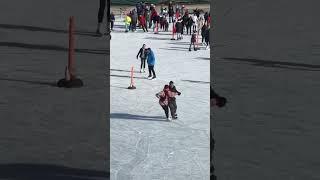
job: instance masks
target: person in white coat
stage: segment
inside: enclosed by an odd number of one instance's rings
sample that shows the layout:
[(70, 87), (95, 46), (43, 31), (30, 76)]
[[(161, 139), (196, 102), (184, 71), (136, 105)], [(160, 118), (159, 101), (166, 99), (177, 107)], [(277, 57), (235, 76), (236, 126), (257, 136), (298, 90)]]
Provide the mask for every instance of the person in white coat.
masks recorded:
[(193, 13), (192, 18), (193, 20), (192, 31), (197, 31), (198, 33), (197, 29), (198, 30), (197, 26), (198, 28), (198, 18), (195, 13), (194, 15)]

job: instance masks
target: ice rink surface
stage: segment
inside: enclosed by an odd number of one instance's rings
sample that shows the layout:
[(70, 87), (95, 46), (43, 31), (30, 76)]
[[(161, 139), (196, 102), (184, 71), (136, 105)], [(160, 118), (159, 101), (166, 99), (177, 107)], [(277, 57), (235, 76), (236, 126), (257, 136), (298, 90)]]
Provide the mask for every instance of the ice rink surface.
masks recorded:
[(216, 141), (215, 164), (218, 179), (225, 180), (243, 179), (248, 180), (298, 180), (302, 179), (315, 180), (320, 179), (320, 146), (319, 142), (320, 132), (319, 112), (320, 70), (320, 51), (319, 47), (320, 41), (319, 31), (320, 27), (314, 18), (319, 16), (318, 1), (254, 1), (250, 0), (242, 1), (214, 1), (213, 6), (214, 18), (213, 25), (215, 29), (213, 33), (213, 39), (215, 43), (211, 56), (215, 58), (211, 65), (212, 70), (211, 79), (218, 94), (228, 97), (229, 102), (226, 108), (212, 110), (212, 124)]
[[(136, 32), (124, 33), (123, 22), (117, 21), (115, 26), (115, 30), (112, 34), (111, 46), (110, 71), (111, 109), (110, 113), (111, 127), (110, 131), (111, 145), (111, 180), (194, 180), (209, 180), (209, 156), (209, 122), (210, 118), (209, 99), (210, 67), (210, 50), (206, 50), (201, 46), (201, 50), (188, 52), (191, 35), (185, 35), (183, 40), (179, 41), (170, 40), (172, 36), (170, 32), (159, 31), (159, 34), (154, 34), (150, 28), (148, 33), (143, 33), (141, 29)], [(163, 89), (164, 85), (170, 81), (174, 81), (177, 88), (182, 94), (177, 96), (178, 114), (179, 119), (172, 122), (168, 122), (161, 107), (155, 94)], [(140, 73), (140, 60), (136, 59), (137, 53), (144, 43), (154, 51), (156, 62), (155, 68), (157, 80), (147, 80), (148, 73)], [(134, 82), (137, 89), (133, 90), (126, 89), (130, 84), (130, 67), (134, 65)], [(173, 29), (170, 25), (169, 30)]]
[[(32, 0), (28, 1), (12, 0), (2, 0), (0, 4), (1, 15), (0, 20), (0, 113), (0, 179), (100, 179), (105, 179), (108, 168), (107, 158), (108, 144), (107, 122), (105, 116), (108, 101), (106, 91), (107, 85), (105, 75), (107, 53), (107, 38), (99, 38), (92, 36), (96, 29), (98, 4), (87, 1), (65, 1), (61, 0), (53, 1)], [(76, 36), (76, 55), (75, 53), (77, 75), (84, 81), (85, 86), (79, 89), (60, 89), (53, 86), (58, 80), (64, 77), (64, 72), (68, 57), (68, 16), (75, 16)]]

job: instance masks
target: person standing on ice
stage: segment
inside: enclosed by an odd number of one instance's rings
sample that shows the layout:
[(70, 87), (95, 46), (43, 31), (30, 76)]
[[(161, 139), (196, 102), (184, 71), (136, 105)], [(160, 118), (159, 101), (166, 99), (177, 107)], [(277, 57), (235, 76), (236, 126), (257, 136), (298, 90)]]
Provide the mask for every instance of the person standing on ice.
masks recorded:
[(131, 19), (130, 14), (127, 14), (124, 20), (125, 26), (125, 32), (128, 32), (129, 31), (129, 27), (131, 23)]
[(136, 57), (138, 60), (139, 55), (141, 60), (140, 72), (145, 72), (145, 66), (147, 55), (146, 49), (146, 45), (144, 43), (141, 49), (140, 47), (140, 49)]
[(169, 87), (170, 93), (167, 95), (169, 95), (168, 100), (168, 104), (171, 114), (171, 115), (173, 119), (177, 119), (178, 118), (177, 115), (177, 107), (176, 100), (175, 96), (176, 94), (180, 96), (181, 94), (182, 93), (178, 91), (175, 86), (173, 81), (170, 81), (169, 83)]
[(165, 113), (166, 119), (170, 121), (172, 119), (169, 116), (168, 98), (169, 88), (169, 86), (167, 85), (165, 85), (162, 91), (156, 94), (156, 96), (159, 100), (159, 103), (160, 105), (163, 109)]
[(176, 26), (175, 29), (176, 27), (177, 40), (179, 40), (183, 39), (183, 35), (182, 37), (183, 31), (183, 26), (181, 18), (180, 20), (179, 18), (175, 25)]
[(170, 1), (168, 7), (169, 22), (170, 23), (174, 21), (174, 10), (173, 6), (172, 1)]
[(96, 34), (100, 35), (102, 34), (100, 30), (101, 29), (101, 25), (103, 21), (105, 8), (106, 6), (106, 0), (100, 0), (98, 14), (98, 23), (96, 31)]
[(188, 32), (191, 36), (192, 32), (192, 28), (194, 21), (193, 23), (193, 19), (191, 15), (189, 15), (189, 16), (186, 23), (187, 34), (188, 36)]
[(148, 32), (147, 25), (146, 24), (146, 20), (144, 15), (140, 15), (139, 18), (140, 27), (142, 28), (144, 32)]
[(111, 30), (112, 32), (113, 30), (115, 20), (115, 16), (113, 12), (111, 12), (110, 16)]
[(137, 25), (138, 17), (137, 13), (135, 9), (132, 10), (131, 19), (132, 17), (131, 22), (131, 28), (132, 32), (136, 32), (137, 30), (136, 29)]
[(149, 74), (148, 78), (149, 80), (157, 78), (156, 77), (155, 71), (154, 69), (155, 61), (155, 57), (153, 52), (150, 47), (149, 49), (148, 47), (147, 52), (147, 59)]
[(206, 48), (208, 51), (210, 48), (210, 27), (208, 27), (205, 32), (205, 36)]
[(195, 46), (196, 40), (196, 31), (193, 31), (192, 35), (191, 36), (191, 40), (189, 48), (189, 51), (191, 51), (191, 47), (193, 44), (194, 51), (198, 51), (197, 50)]
[(207, 31), (208, 27), (207, 27), (206, 23), (202, 26), (201, 31), (202, 41), (202, 45), (204, 45), (204, 43)]
[(192, 29), (193, 31), (197, 31), (199, 29), (197, 28), (198, 22), (198, 18), (195, 13), (192, 17), (193, 22)]

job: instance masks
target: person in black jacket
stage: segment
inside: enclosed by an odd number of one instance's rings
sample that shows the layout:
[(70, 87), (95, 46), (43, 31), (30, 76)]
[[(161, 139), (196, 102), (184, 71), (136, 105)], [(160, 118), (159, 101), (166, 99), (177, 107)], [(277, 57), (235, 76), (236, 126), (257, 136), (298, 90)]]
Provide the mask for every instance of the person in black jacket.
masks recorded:
[(208, 28), (206, 22), (201, 28), (202, 44), (203, 46), (204, 44), (205, 38), (207, 31)]
[(186, 26), (188, 22), (189, 18), (188, 12), (187, 14), (186, 12), (182, 17), (182, 26), (183, 24), (182, 35), (184, 33), (184, 29)]
[(182, 37), (183, 31), (183, 25), (181, 19), (178, 19), (178, 20), (175, 25), (177, 37), (177, 40), (179, 40), (183, 39), (183, 35)]
[(115, 16), (113, 12), (111, 12), (110, 16), (111, 30), (112, 32), (113, 30), (115, 20)]
[(170, 0), (168, 7), (169, 21), (169, 23), (174, 22), (174, 10), (172, 2)]
[(138, 60), (139, 55), (141, 60), (140, 72), (145, 72), (145, 67), (147, 55), (146, 46), (147, 45), (143, 44), (142, 49), (141, 47), (136, 57)]
[(193, 31), (191, 31), (193, 23), (194, 23), (192, 18), (190, 15), (187, 20), (186, 24), (187, 34), (186, 32), (187, 36), (189, 33), (191, 36), (192, 32)]
[[(177, 116), (177, 112), (176, 114), (177, 109), (176, 98), (174, 97), (170, 97), (168, 100), (168, 104), (171, 112), (172, 114), (172, 119), (176, 119), (178, 118)], [(169, 89), (171, 92), (175, 92), (176, 93), (180, 96), (181, 94), (182, 93), (178, 91), (174, 85), (174, 83), (175, 82), (171, 81), (169, 83)]]

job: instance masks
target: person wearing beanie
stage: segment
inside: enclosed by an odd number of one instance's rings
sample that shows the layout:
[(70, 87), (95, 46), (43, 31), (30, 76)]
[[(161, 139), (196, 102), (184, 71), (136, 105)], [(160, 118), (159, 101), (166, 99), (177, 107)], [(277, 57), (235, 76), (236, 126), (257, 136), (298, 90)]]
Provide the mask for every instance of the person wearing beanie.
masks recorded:
[(169, 84), (169, 88), (170, 92), (168, 100), (168, 105), (170, 109), (172, 118), (175, 119), (179, 118), (177, 116), (177, 107), (176, 100), (175, 96), (176, 94), (180, 96), (181, 94), (182, 93), (178, 91), (175, 86), (173, 81), (170, 81)]

